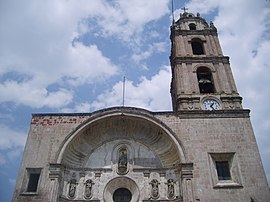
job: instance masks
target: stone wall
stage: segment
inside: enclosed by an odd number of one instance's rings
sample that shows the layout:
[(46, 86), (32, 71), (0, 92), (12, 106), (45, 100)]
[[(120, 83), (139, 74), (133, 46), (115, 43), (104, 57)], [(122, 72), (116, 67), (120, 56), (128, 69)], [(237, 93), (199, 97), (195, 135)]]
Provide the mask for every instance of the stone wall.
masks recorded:
[[(168, 112), (153, 112), (132, 108), (113, 108), (89, 114), (55, 114), (33, 115), (25, 150), (22, 164), (17, 181), (14, 201), (66, 201), (75, 200), (110, 201), (116, 188), (127, 187), (131, 191), (135, 201), (148, 201), (152, 200), (169, 201), (233, 201), (255, 201), (268, 202), (270, 198), (269, 190), (255, 139), (249, 118), (249, 111), (245, 110), (233, 111), (218, 111), (214, 112), (184, 111), (178, 113)], [(96, 160), (94, 168), (89, 168), (89, 159), (77, 167), (69, 167), (68, 161), (73, 159), (64, 160), (65, 152), (69, 150), (70, 145), (76, 145), (77, 138), (88, 130), (93, 131), (94, 126), (107, 121), (112, 117), (124, 116), (124, 125), (116, 126), (117, 122), (113, 122), (112, 131), (119, 131), (119, 127), (126, 126), (127, 130), (113, 140), (108, 138), (108, 142), (113, 142), (117, 145), (131, 145), (126, 149), (139, 148), (134, 145), (145, 144), (141, 153), (136, 154), (144, 154), (142, 158), (154, 156), (160, 160), (161, 165), (151, 166), (144, 164), (140, 167), (129, 155), (126, 173), (119, 173), (117, 160), (113, 160), (109, 163), (102, 164), (100, 169)], [(37, 193), (29, 193), (25, 192), (27, 180), (27, 168), (41, 168), (41, 173)], [(214, 162), (219, 158), (230, 161), (232, 179), (225, 181), (218, 180)], [(174, 183), (174, 194), (172, 198), (168, 198), (168, 182), (171, 178)], [(73, 198), (68, 195), (72, 178), (76, 183), (76, 193)], [(91, 196), (87, 198), (85, 188), (87, 180), (92, 180)], [(106, 139), (105, 136), (96, 135), (104, 140), (100, 146), (96, 147), (95, 151), (101, 150), (101, 154), (109, 154), (110, 151), (105, 152), (102, 146)], [(158, 180), (158, 195), (153, 198), (153, 180)], [(171, 162), (170, 157), (178, 159), (174, 166)], [(162, 145), (172, 145), (170, 149)], [(106, 133), (110, 138), (113, 133)], [(148, 154), (146, 148), (150, 148)], [(149, 136), (151, 141), (147, 142)]]

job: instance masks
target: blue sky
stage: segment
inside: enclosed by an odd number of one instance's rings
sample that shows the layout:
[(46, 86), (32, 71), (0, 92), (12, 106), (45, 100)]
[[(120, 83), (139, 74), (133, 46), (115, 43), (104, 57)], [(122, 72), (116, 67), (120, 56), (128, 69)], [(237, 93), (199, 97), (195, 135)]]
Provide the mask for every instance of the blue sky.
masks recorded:
[[(155, 111), (171, 110), (171, 103), (169, 91), (171, 77), (169, 63), (170, 46), (169, 33), (169, 27), (171, 22), (170, 9), (171, 4), (169, 0), (94, 0), (45, 0), (8, 1), (0, 0), (0, 7), (0, 146), (0, 201), (10, 201), (12, 196), (32, 113), (61, 112), (91, 112), (106, 107), (122, 105), (122, 78), (126, 75), (126, 97), (125, 102), (127, 106), (140, 107)], [(179, 16), (180, 8), (184, 6), (188, 7), (190, 12), (199, 13), (208, 21), (213, 20), (218, 30), (219, 36), (224, 54), (230, 56), (231, 65), (240, 95), (244, 98), (243, 107), (251, 109), (251, 117), (264, 166), (269, 182), (270, 178), (270, 108), (269, 104), (270, 92), (269, 84), (270, 78), (270, 65), (269, 61), (270, 45), (270, 0), (229, 0), (225, 1), (213, 0), (196, 0), (186, 1), (174, 0), (175, 18)]]

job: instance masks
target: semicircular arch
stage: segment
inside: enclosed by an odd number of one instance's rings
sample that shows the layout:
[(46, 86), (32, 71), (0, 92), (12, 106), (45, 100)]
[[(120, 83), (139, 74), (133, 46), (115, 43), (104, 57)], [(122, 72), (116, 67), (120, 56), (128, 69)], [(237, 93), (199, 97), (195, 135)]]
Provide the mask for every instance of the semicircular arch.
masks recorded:
[(215, 67), (213, 65), (203, 64), (199, 64), (195, 65), (192, 69), (193, 73), (196, 73), (198, 69), (198, 68), (203, 67), (205, 67), (209, 69), (212, 73), (216, 71)]
[(58, 152), (56, 162), (71, 167), (84, 167), (90, 154), (107, 142), (118, 140), (131, 140), (144, 145), (156, 154), (162, 163), (163, 167), (169, 167), (186, 162), (183, 148), (180, 143), (176, 138), (173, 132), (162, 122), (154, 117), (148, 111), (135, 108), (121, 108), (121, 110), (109, 110), (98, 112), (78, 127), (66, 138)]

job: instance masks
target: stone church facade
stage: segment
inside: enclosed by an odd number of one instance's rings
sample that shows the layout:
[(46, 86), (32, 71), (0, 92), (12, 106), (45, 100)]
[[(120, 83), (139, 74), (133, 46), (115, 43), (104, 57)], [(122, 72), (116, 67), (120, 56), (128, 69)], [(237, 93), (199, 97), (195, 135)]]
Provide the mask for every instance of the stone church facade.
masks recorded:
[(129, 107), (117, 107), (105, 109), (91, 113), (63, 114), (33, 114), (22, 163), (17, 180), (13, 201), (47, 201), (54, 202), (61, 201), (136, 202), (159, 201), (194, 202), (198, 201), (207, 202), (270, 202), (270, 193), (249, 116), (249, 110), (242, 108), (240, 95), (238, 94), (229, 63), (229, 58), (223, 55), (219, 42), (216, 28), (212, 23), (208, 24), (200, 15), (184, 12), (177, 21), (171, 25), (171, 54), (170, 58), (172, 70), (171, 90), (173, 111), (167, 112), (153, 112), (142, 109)]

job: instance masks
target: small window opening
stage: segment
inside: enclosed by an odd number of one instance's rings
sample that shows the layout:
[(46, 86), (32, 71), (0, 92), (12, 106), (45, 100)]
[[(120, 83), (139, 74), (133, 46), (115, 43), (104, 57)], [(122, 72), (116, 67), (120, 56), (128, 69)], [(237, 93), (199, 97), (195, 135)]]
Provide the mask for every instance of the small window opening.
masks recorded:
[(216, 167), (219, 181), (220, 180), (231, 180), (230, 170), (229, 166), (229, 162), (227, 161), (216, 161)]
[(212, 77), (212, 73), (211, 72), (208, 68), (204, 67), (201, 67), (197, 69), (197, 78), (198, 80), (200, 93), (214, 93), (214, 85)]
[(192, 50), (194, 55), (203, 55), (204, 53), (203, 42), (200, 40), (194, 40), (191, 42)]
[(189, 29), (192, 30), (196, 30), (196, 25), (194, 23), (190, 23), (189, 25)]
[(40, 173), (30, 173), (29, 178), (27, 189), (26, 191), (29, 192), (37, 192), (38, 183), (39, 181)]

